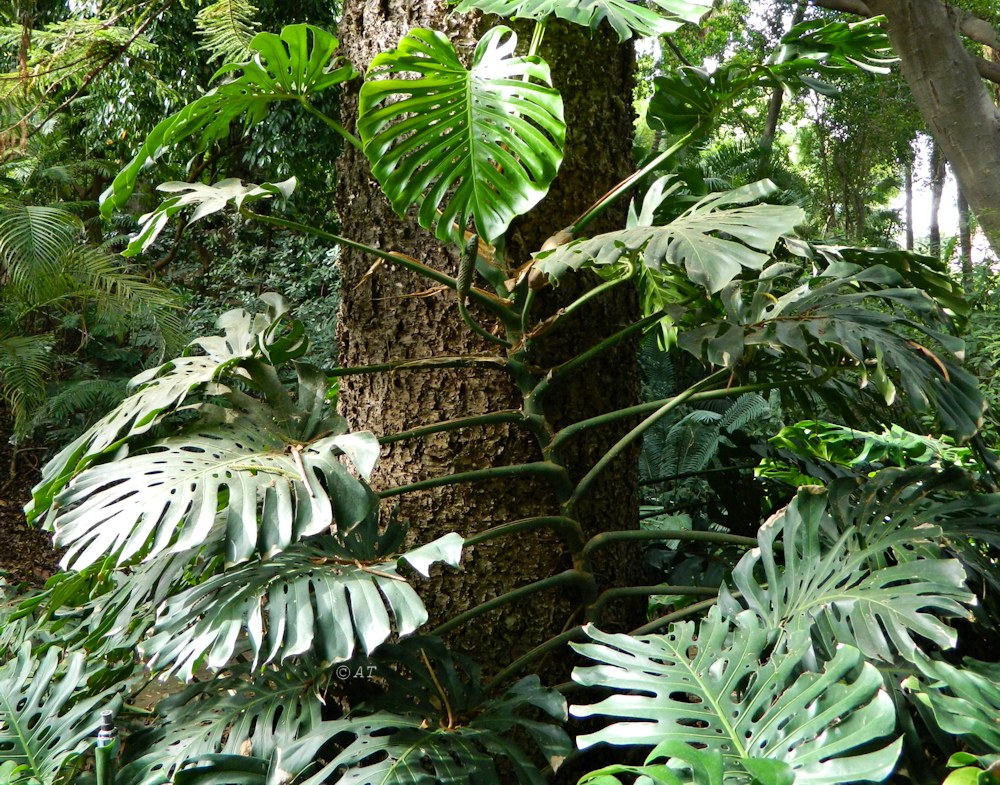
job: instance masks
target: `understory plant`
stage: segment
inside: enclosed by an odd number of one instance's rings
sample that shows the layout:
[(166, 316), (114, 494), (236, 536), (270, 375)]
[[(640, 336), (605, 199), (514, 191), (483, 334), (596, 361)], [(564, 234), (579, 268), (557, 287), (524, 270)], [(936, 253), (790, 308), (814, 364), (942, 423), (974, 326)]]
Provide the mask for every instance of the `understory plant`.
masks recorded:
[[(9, 781), (53, 785), (87, 778), (86, 734), (97, 730), (98, 711), (112, 712), (123, 738), (118, 785), (177, 783), (543, 783), (592, 744), (652, 748), (642, 765), (612, 765), (583, 778), (590, 783), (876, 782), (904, 768), (917, 780), (927, 768), (923, 742), (951, 732), (972, 755), (990, 755), (989, 723), (960, 725), (955, 715), (990, 716), (994, 692), (969, 688), (991, 674), (989, 663), (949, 664), (958, 624), (979, 612), (976, 595), (991, 585), (1000, 497), (980, 494), (962, 470), (923, 466), (802, 488), (753, 534), (664, 526), (583, 536), (580, 511), (599, 476), (660, 423), (709, 400), (736, 407), (701, 423), (733, 435), (771, 404), (795, 412), (822, 406), (838, 416), (875, 399), (873, 421), (901, 399), (921, 421), (962, 442), (976, 434), (985, 408), (973, 378), (960, 365), (948, 277), (905, 252), (878, 254), (805, 243), (795, 237), (802, 210), (771, 201), (777, 189), (766, 180), (692, 200), (681, 196), (669, 164), (733, 92), (699, 84), (702, 113), (679, 132), (674, 144), (594, 206), (513, 280), (499, 263), (497, 244), (512, 220), (541, 200), (560, 165), (566, 130), (560, 98), (536, 49), (550, 15), (587, 26), (607, 22), (622, 36), (667, 32), (705, 12), (706, 3), (657, 0), (649, 6), (615, 0), (570, 6), (539, 0), (463, 0), (459, 7), (537, 20), (527, 55), (504, 25), (483, 34), (467, 67), (444, 34), (419, 28), (374, 60), (361, 92), (358, 139), (330, 117), (328, 125), (366, 153), (389, 201), (464, 254), (458, 275), (264, 211), (294, 183), (251, 185), (226, 180), (184, 189), (147, 216), (128, 253), (138, 253), (183, 208), (203, 214), (233, 205), (245, 218), (352, 246), (452, 290), (467, 328), (497, 348), (487, 365), (511, 375), (523, 395), (519, 407), (396, 433), (355, 432), (335, 411), (331, 386), (342, 374), (394, 369), (319, 368), (303, 361), (309, 341), (280, 296), (265, 295), (261, 311), (232, 310), (183, 354), (132, 379), (129, 397), (49, 461), (27, 513), (54, 533), (64, 569), (40, 591), (4, 600), (0, 645), (9, 662), (0, 673), (0, 749), (14, 764)], [(241, 119), (252, 126), (275, 101), (297, 101), (316, 113), (309, 97), (354, 77), (330, 32), (299, 24), (252, 38), (253, 60), (223, 66), (217, 88), (160, 123), (106, 193), (105, 212), (124, 207), (144, 166), (186, 140), (202, 151)], [(554, 387), (622, 341), (655, 331), (664, 350), (698, 369), (690, 380), (639, 406), (555, 427), (549, 402)], [(443, 586), (470, 546), (543, 528), (558, 534), (568, 567), (427, 628), (428, 610), (419, 590), (433, 565)], [(391, 500), (422, 488), (523, 477), (549, 484), (559, 505), (555, 513), (413, 543)], [(382, 446), (487, 423), (521, 423), (541, 460), (436, 476), (410, 486), (372, 488), (371, 479)], [(480, 615), (557, 586), (580, 603), (580, 622), (484, 679), (477, 664), (446, 644), (447, 634)], [(608, 588), (596, 561), (608, 545), (640, 541), (726, 548), (743, 555), (728, 561), (721, 587), (657, 584)], [(553, 368), (534, 363), (538, 336), (563, 328), (586, 303), (629, 284), (640, 286), (643, 317)], [(805, 74), (867, 61), (873, 26), (798, 28), (784, 43), (797, 57), (777, 60), (754, 78), (801, 89)], [(610, 603), (633, 595), (680, 597), (675, 608), (628, 635), (602, 632)], [(578, 478), (569, 472), (562, 449), (585, 432), (630, 417), (639, 421)], [(545, 686), (536, 671), (548, 653), (567, 653), (570, 642), (582, 660), (571, 685)], [(538, 290), (587, 273), (592, 283), (579, 298), (551, 314), (537, 306)], [(625, 228), (588, 237), (590, 221), (638, 184)], [(145, 715), (135, 707), (148, 679), (174, 677), (186, 683)], [(668, 96), (653, 97), (650, 124), (670, 122)], [(501, 326), (488, 331), (469, 310), (472, 302)], [(426, 360), (475, 368), (480, 356)], [(581, 733), (568, 717), (602, 717)]]

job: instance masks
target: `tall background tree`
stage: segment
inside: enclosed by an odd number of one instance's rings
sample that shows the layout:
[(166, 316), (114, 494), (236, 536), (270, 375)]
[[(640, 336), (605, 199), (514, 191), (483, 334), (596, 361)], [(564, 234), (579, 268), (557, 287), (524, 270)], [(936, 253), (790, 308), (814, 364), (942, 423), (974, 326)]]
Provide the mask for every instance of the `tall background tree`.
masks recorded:
[[(340, 383), (340, 409), (354, 424), (388, 436), (426, 423), (428, 412), (439, 422), (520, 407), (522, 393), (505, 370), (435, 368), (436, 357), (505, 354), (496, 343), (469, 333), (451, 290), (431, 287), (421, 277), (346, 248), (340, 258), (342, 301), (338, 326), (341, 364), (351, 368), (429, 359), (429, 368), (344, 376)], [(564, 111), (569, 130), (564, 161), (549, 194), (528, 218), (516, 222), (498, 246), (505, 276), (514, 279), (548, 238), (572, 223), (631, 169), (632, 89), (631, 52), (605, 24), (594, 31), (554, 20), (548, 25), (539, 53), (551, 66), (554, 85), (564, 97)], [(379, 468), (378, 487), (393, 488), (449, 473), (542, 460), (534, 440), (521, 424), (486, 423), (477, 427), (389, 446)], [(418, 541), (449, 531), (471, 534), (505, 522), (558, 513), (558, 498), (547, 481), (529, 481), (514, 494), (505, 480), (447, 487), (407, 497), (400, 512)], [(399, 219), (368, 172), (368, 163), (357, 149), (349, 148), (338, 164), (338, 212), (344, 234), (372, 246), (405, 254), (449, 275), (457, 275), (460, 251), (444, 246), (409, 216)], [(437, 618), (444, 618), (571, 566), (553, 534), (542, 529), (514, 543), (501, 541), (477, 546), (464, 564), (467, 577), (444, 592), (436, 583), (426, 596)], [(376, 55), (396, 46), (411, 27), (444, 30), (467, 62), (480, 32), (496, 21), (475, 13), (455, 14), (446, 1), (418, 4), (401, 0), (385, 4), (346, 2), (340, 29), (344, 52), (362, 74)], [(523, 653), (571, 622), (580, 600), (574, 593), (556, 590), (546, 602), (524, 602), (513, 612), (491, 615), (463, 630), (462, 644), (486, 663), (502, 663), (510, 653)], [(567, 386), (552, 391), (543, 405), (560, 425), (638, 402), (638, 370), (631, 341)], [(634, 296), (624, 292), (593, 306), (544, 347), (536, 361), (552, 366), (574, 355), (579, 347), (624, 327), (638, 315)], [(638, 514), (633, 452), (595, 492), (584, 516), (586, 531), (626, 527)], [(601, 430), (591, 439), (570, 447), (572, 472), (580, 477), (622, 432), (620, 425)], [(571, 286), (545, 298), (539, 313), (551, 311), (549, 300), (560, 297), (567, 303), (583, 290)], [(357, 95), (348, 92), (343, 100), (345, 119), (356, 117)], [(488, 314), (477, 314), (487, 331), (499, 332)], [(518, 28), (526, 44), (532, 29), (524, 24)], [(620, 212), (602, 225), (610, 228)]]

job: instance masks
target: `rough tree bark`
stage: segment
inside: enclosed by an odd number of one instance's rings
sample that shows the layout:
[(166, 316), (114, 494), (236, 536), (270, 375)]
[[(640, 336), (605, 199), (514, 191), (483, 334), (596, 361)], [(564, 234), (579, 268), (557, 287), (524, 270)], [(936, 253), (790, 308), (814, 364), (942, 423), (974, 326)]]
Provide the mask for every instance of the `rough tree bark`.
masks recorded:
[(867, 16), (884, 14), (888, 21), (888, 33), (921, 116), (940, 146), (995, 252), (1000, 253), (1000, 113), (982, 79), (1000, 82), (1000, 68), (988, 59), (973, 56), (965, 47), (961, 36), (995, 48), (1000, 47), (1000, 35), (987, 21), (939, 0), (813, 0), (815, 5)]
[[(542, 51), (563, 94), (570, 131), (566, 159), (551, 193), (528, 219), (516, 224), (506, 240), (512, 267), (520, 263), (550, 235), (570, 222), (631, 168), (631, 53), (604, 30), (592, 36), (586, 30), (550, 23)], [(471, 335), (459, 317), (453, 292), (436, 290), (429, 282), (345, 249), (341, 257), (342, 299), (338, 336), (342, 366), (361, 366), (393, 360), (469, 354), (496, 355), (499, 348)], [(505, 371), (485, 367), (345, 376), (341, 382), (340, 407), (355, 428), (369, 428), (381, 436), (455, 418), (520, 407), (522, 398)], [(560, 537), (544, 530), (485, 543), (467, 549), (463, 574), (444, 576), (423, 592), (434, 623), (513, 589), (572, 567)], [(542, 482), (517, 479), (446, 487), (404, 496), (400, 513), (409, 522), (414, 540), (425, 541), (452, 530), (468, 535), (502, 523), (559, 510), (552, 489)], [(519, 425), (497, 424), (392, 443), (385, 450), (373, 484), (383, 489), (456, 472), (541, 460), (532, 436)], [(396, 217), (369, 174), (368, 162), (352, 147), (340, 159), (338, 200), (344, 235), (384, 249), (400, 251), (453, 274), (457, 271), (457, 255), (409, 220)], [(440, 29), (468, 57), (483, 22), (474, 16), (449, 14), (443, 0), (346, 0), (341, 30), (343, 52), (362, 73), (377, 52), (394, 47), (408, 29), (419, 26)], [(547, 593), (474, 620), (449, 638), (454, 646), (471, 653), (491, 672), (576, 621), (580, 595), (570, 587)], [(625, 346), (579, 377), (581, 382), (552, 400), (556, 424), (633, 404), (638, 390), (634, 348)], [(590, 532), (635, 524), (638, 497), (634, 470), (626, 462), (610, 471), (581, 521)], [(566, 344), (549, 348), (541, 361), (557, 360), (634, 319), (634, 296), (606, 300), (566, 333)], [(593, 463), (595, 451), (612, 444), (616, 435), (603, 431), (571, 460), (575, 473)], [(356, 113), (356, 93), (344, 98), (344, 118), (352, 124)]]

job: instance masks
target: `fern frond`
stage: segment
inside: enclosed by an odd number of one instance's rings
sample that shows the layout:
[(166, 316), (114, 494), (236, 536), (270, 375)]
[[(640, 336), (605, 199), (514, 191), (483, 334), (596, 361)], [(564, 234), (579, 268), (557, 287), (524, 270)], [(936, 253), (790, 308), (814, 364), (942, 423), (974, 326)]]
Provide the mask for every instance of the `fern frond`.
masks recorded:
[(720, 439), (717, 425), (710, 425), (704, 420), (700, 422), (689, 415), (672, 427), (667, 437), (666, 450), (669, 454), (672, 463), (671, 472), (677, 474), (686, 474), (703, 470), (707, 466), (718, 450)]
[(36, 411), (28, 426), (30, 431), (48, 424), (63, 426), (79, 414), (90, 414), (107, 411), (117, 405), (126, 396), (127, 388), (125, 379), (101, 379), (79, 380), (65, 383)]
[(255, 18), (258, 9), (248, 0), (216, 0), (200, 10), (196, 18), (199, 34), (205, 39), (200, 49), (210, 52), (210, 60), (219, 60), (227, 62), (238, 62), (250, 59), (252, 55), (249, 45), (258, 29)]
[(755, 393), (743, 394), (728, 407), (723, 416), (719, 426), (729, 434), (743, 429), (752, 422), (768, 415), (771, 410), (767, 401)]

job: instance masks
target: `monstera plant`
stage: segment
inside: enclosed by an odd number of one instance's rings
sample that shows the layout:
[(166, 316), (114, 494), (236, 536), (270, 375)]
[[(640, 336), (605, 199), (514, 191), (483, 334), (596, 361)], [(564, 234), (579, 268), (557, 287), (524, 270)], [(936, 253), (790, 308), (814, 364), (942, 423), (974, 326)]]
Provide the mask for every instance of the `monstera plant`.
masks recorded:
[[(466, 66), (444, 34), (417, 28), (373, 62), (360, 93), (358, 138), (327, 117), (329, 127), (363, 150), (394, 209), (464, 250), (457, 276), (412, 258), (248, 207), (256, 199), (287, 195), (293, 184), (168, 184), (169, 199), (147, 216), (130, 252), (141, 250), (183, 208), (199, 217), (233, 205), (248, 219), (315, 234), (410, 270), (455, 293), (461, 318), (498, 354), (427, 359), (427, 366), (488, 367), (515, 377), (522, 399), (516, 408), (381, 436), (355, 431), (332, 408), (331, 378), (367, 369), (319, 369), (302, 362), (307, 339), (279, 296), (264, 295), (262, 312), (231, 311), (219, 318), (220, 335), (196, 340), (186, 353), (134, 378), (129, 398), (48, 462), (27, 514), (53, 531), (67, 570), (36, 595), (6, 601), (0, 645), (43, 663), (6, 671), (0, 692), (43, 694), (32, 673), (57, 681), (58, 700), (5, 700), (2, 727), (38, 727), (47, 716), (66, 740), (43, 770), (13, 772), (14, 782), (67, 783), (84, 768), (81, 739), (98, 704), (117, 710), (114, 682), (130, 707), (142, 686), (142, 668), (186, 681), (126, 738), (119, 785), (180, 783), (541, 784), (572, 755), (565, 698), (529, 671), (571, 641), (593, 665), (575, 670), (576, 693), (572, 716), (611, 718), (575, 740), (579, 749), (601, 744), (653, 747), (642, 766), (612, 766), (587, 777), (589, 782), (765, 783), (879, 781), (895, 769), (908, 731), (894, 720), (909, 708), (897, 677), (922, 674), (914, 699), (944, 719), (969, 692), (938, 660), (956, 640), (950, 621), (967, 617), (975, 600), (965, 581), (981, 573), (990, 554), (959, 544), (988, 530), (997, 499), (959, 491), (957, 480), (932, 468), (803, 490), (751, 539), (720, 531), (674, 530), (584, 533), (581, 513), (592, 485), (654, 426), (691, 404), (770, 391), (793, 404), (877, 393), (887, 407), (900, 395), (957, 439), (972, 437), (982, 419), (983, 400), (959, 364), (951, 312), (920, 288), (909, 258), (865, 266), (837, 251), (793, 239), (802, 210), (773, 202), (775, 187), (767, 181), (677, 204), (673, 179), (653, 177), (621, 230), (586, 237), (588, 223), (691, 140), (690, 132), (583, 215), (511, 280), (495, 260), (509, 223), (543, 198), (561, 163), (566, 130), (561, 99), (537, 50), (549, 16), (586, 26), (608, 23), (623, 39), (668, 31), (700, 18), (710, 3), (686, 0), (462, 0), (459, 6), (537, 22), (526, 54), (506, 26), (485, 31)], [(252, 39), (253, 60), (222, 67), (217, 88), (159, 124), (104, 196), (105, 215), (126, 205), (146, 164), (185, 140), (202, 152), (239, 120), (250, 128), (275, 101), (294, 101), (316, 114), (310, 97), (354, 77), (330, 33), (298, 25)], [(602, 352), (655, 327), (669, 345), (700, 364), (698, 378), (645, 404), (556, 427), (544, 397)], [(547, 528), (570, 566), (423, 628), (430, 615), (417, 589), (434, 564), (443, 583), (468, 549), (488, 540)], [(419, 489), (522, 476), (550, 483), (557, 513), (412, 543), (391, 499)], [(368, 483), (383, 445), (484, 425), (521, 424), (542, 460), (442, 475), (375, 493)], [(565, 630), (484, 680), (477, 666), (434, 636), (544, 590), (570, 585), (582, 599)], [(749, 547), (721, 590), (667, 585), (605, 588), (595, 553), (612, 542), (655, 539)], [(536, 363), (533, 339), (574, 319), (582, 305), (629, 281), (640, 283), (646, 314), (552, 368)], [(707, 595), (631, 635), (603, 632), (604, 608), (623, 594)], [(801, 31), (795, 74), (824, 63), (843, 66), (857, 37), (871, 54), (882, 40), (870, 28)], [(564, 446), (583, 432), (637, 417), (636, 425), (579, 473), (566, 462)], [(587, 270), (600, 282), (540, 321), (532, 309), (537, 291)], [(84, 680), (76, 653), (102, 663), (77, 694), (62, 685)], [(476, 322), (472, 304), (498, 318), (493, 331)], [(493, 290), (473, 286), (476, 272)]]
[[(578, 744), (653, 745), (645, 766), (610, 766), (588, 776), (591, 785), (614, 785), (622, 775), (641, 775), (656, 783), (695, 782), (879, 782), (894, 770), (903, 745), (892, 694), (899, 692), (899, 673), (913, 673), (908, 683), (915, 689), (923, 673), (935, 680), (916, 695), (939, 715), (943, 727), (981, 745), (985, 730), (973, 713), (987, 714), (994, 691), (981, 692), (968, 708), (968, 721), (957, 720), (959, 701), (972, 695), (985, 673), (980, 666), (967, 673), (937, 660), (937, 651), (953, 647), (957, 638), (946, 620), (969, 616), (977, 600), (965, 585), (966, 572), (959, 560), (950, 558), (944, 531), (957, 507), (937, 495), (953, 481), (930, 469), (887, 470), (867, 482), (840, 480), (828, 489), (803, 488), (789, 505), (761, 527), (757, 546), (738, 562), (715, 607), (700, 621), (679, 623), (667, 634), (643, 636), (610, 635), (593, 628), (585, 630), (592, 642), (572, 646), (595, 664), (575, 669), (573, 677), (579, 684), (613, 691), (597, 703), (572, 705), (572, 716), (609, 718), (615, 722), (578, 739)], [(984, 500), (966, 498), (960, 507), (974, 512)], [(698, 747), (685, 753), (683, 743)]]

